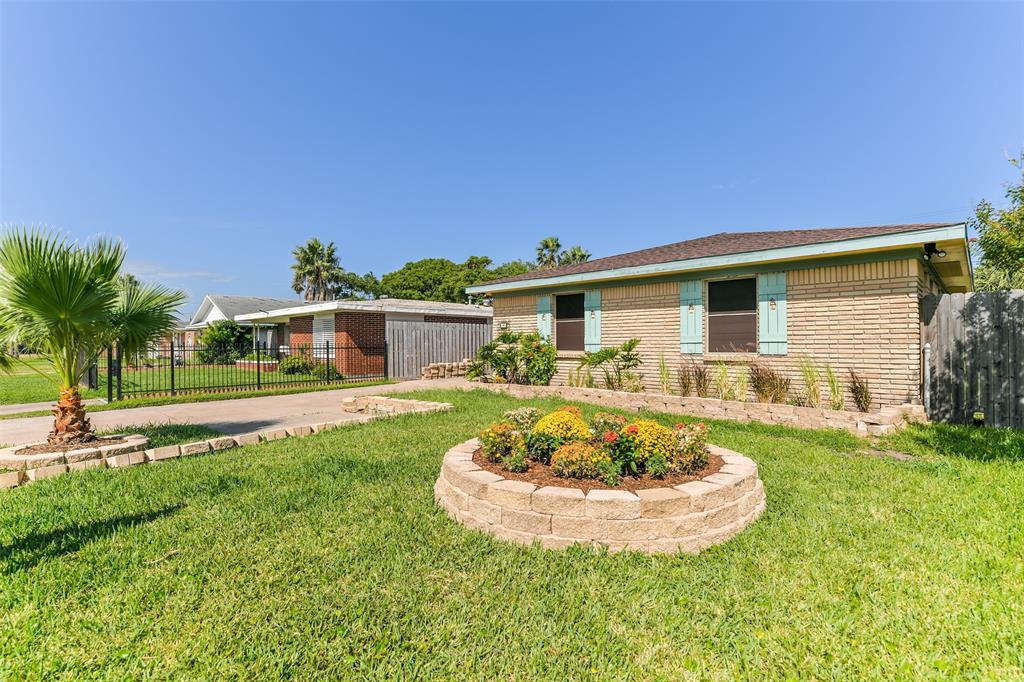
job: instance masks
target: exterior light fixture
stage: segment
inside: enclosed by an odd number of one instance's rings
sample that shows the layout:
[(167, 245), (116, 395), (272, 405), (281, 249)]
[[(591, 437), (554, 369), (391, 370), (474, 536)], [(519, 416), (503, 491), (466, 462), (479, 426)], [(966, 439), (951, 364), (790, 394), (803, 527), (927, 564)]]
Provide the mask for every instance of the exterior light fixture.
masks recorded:
[(933, 255), (939, 258), (944, 258), (947, 256), (947, 252), (938, 248), (934, 242), (924, 244), (924, 249), (925, 251), (924, 256), (925, 260), (931, 260)]

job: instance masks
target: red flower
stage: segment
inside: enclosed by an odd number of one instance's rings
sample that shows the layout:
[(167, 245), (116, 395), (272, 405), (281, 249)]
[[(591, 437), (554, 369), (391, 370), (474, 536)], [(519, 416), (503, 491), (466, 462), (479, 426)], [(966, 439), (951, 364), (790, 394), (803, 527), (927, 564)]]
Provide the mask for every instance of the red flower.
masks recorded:
[(607, 431), (604, 435), (604, 441), (608, 443), (614, 443), (618, 438), (618, 434), (613, 431)]
[(630, 424), (632, 425), (627, 426), (625, 430), (625, 432), (626, 432), (630, 434), (635, 434), (638, 432), (638, 428), (636, 425)]
[(679, 430), (685, 428), (685, 425), (682, 423), (677, 423), (674, 428), (677, 430)]

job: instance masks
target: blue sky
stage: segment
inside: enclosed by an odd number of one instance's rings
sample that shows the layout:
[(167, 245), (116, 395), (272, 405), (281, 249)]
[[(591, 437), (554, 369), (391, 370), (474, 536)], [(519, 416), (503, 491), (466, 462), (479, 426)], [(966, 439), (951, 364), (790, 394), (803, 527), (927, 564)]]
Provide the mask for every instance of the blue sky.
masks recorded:
[(187, 290), (194, 306), (205, 292), (290, 296), (290, 249), (312, 235), (336, 241), (346, 269), (381, 274), (421, 257), (532, 258), (535, 242), (551, 233), (602, 256), (722, 231), (966, 219), (979, 198), (998, 200), (1013, 171), (1005, 159), (1024, 145), (1024, 4), (647, 4), (271, 3), (1, 4), (0, 11), (0, 221), (49, 224), (81, 240), (101, 232), (123, 237), (136, 274)]

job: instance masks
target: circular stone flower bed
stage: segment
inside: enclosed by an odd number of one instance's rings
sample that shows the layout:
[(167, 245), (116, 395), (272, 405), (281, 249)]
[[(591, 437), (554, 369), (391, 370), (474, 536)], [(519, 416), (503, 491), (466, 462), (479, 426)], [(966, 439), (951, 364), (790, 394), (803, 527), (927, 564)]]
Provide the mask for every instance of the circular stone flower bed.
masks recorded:
[(719, 472), (676, 486), (626, 490), (594, 488), (585, 493), (578, 487), (536, 485), (526, 481), (509, 479), (482, 468), (472, 460), (480, 445), (477, 438), (452, 447), (446, 454), (435, 487), (435, 499), (452, 517), (469, 528), (482, 530), (497, 537), (526, 545), (538, 542), (545, 548), (556, 549), (579, 543), (605, 547), (613, 551), (627, 549), (651, 553), (695, 553), (730, 539), (756, 520), (765, 509), (765, 493), (754, 462), (741, 454), (710, 445), (711, 452), (723, 460)]
[(765, 508), (764, 490), (754, 462), (741, 454), (707, 444), (707, 428), (703, 423), (677, 424), (673, 430), (647, 418), (630, 420), (613, 414), (598, 413), (585, 422), (578, 408), (566, 406), (543, 416), (532, 407), (506, 412), (504, 421), (490, 425), (478, 438), (456, 446), (446, 454), (435, 487), (435, 499), (456, 521), (515, 542), (557, 548), (579, 543), (650, 552), (696, 552), (729, 539), (758, 518)]

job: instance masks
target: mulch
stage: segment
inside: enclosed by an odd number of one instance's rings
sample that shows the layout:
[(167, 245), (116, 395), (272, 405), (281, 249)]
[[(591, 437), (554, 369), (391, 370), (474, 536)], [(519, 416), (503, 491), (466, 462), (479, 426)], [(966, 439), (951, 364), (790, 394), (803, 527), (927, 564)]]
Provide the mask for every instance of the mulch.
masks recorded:
[(473, 462), (483, 469), (511, 480), (524, 481), (540, 486), (554, 486), (579, 489), (585, 493), (592, 489), (633, 491), (637, 490), (673, 486), (700, 479), (718, 472), (724, 464), (721, 457), (713, 454), (709, 456), (708, 463), (703, 469), (691, 474), (671, 473), (660, 479), (653, 478), (647, 474), (635, 477), (631, 476), (624, 476), (619, 486), (609, 486), (597, 480), (559, 477), (553, 474), (550, 465), (528, 460), (529, 468), (526, 472), (518, 473), (507, 471), (500, 464), (488, 461), (482, 450), (478, 448), (473, 455)]
[(118, 444), (126, 441), (127, 439), (123, 437), (97, 437), (90, 441), (82, 443), (64, 444), (60, 445), (42, 444), (24, 447), (17, 450), (15, 454), (20, 456), (25, 455), (50, 454), (58, 452), (62, 453), (82, 449), (97, 448), (102, 446)]

